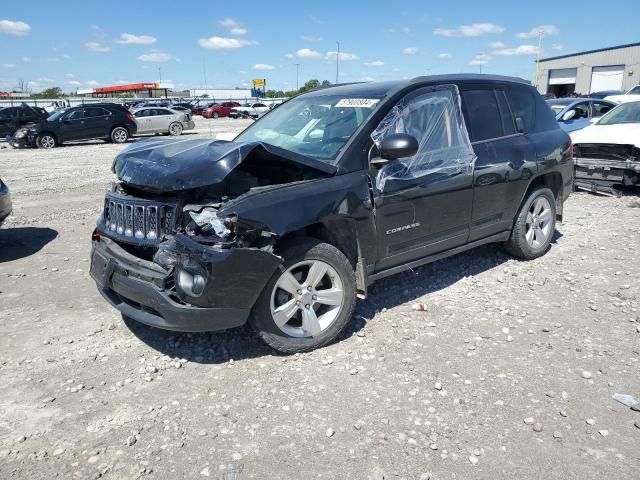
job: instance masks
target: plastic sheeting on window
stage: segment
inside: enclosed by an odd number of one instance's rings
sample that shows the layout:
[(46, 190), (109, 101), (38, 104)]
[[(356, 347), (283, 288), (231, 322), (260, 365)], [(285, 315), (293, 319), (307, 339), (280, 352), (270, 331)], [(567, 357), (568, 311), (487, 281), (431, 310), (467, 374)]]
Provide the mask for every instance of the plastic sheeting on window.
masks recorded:
[(461, 100), (458, 88), (454, 85), (443, 85), (426, 91), (410, 92), (394, 106), (370, 136), (378, 148), (385, 136), (396, 133), (405, 133), (415, 137), (419, 145), (418, 153), (414, 156), (393, 161), (381, 169), (376, 179), (376, 185), (379, 190), (383, 190), (386, 182), (391, 179), (406, 180), (437, 173), (448, 175), (471, 172), (476, 156), (471, 145), (461, 110)]

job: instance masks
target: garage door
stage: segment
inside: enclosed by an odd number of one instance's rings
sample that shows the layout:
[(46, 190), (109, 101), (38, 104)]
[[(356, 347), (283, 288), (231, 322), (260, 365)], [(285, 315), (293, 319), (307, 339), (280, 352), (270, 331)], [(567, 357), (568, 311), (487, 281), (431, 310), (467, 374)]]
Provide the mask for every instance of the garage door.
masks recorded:
[(590, 92), (595, 92), (609, 90), (622, 90), (624, 74), (624, 65), (620, 65), (618, 66), (593, 67), (592, 72)]
[(576, 80), (577, 68), (569, 68), (565, 69), (553, 69), (549, 71), (549, 85), (558, 85), (575, 84)]

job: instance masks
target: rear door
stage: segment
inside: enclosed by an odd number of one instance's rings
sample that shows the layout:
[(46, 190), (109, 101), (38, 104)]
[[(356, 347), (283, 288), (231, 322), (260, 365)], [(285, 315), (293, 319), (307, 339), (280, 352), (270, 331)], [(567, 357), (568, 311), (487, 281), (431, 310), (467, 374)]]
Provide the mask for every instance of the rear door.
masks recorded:
[(467, 85), (462, 89), (463, 109), (473, 148), (477, 156), (473, 176), (473, 205), (469, 241), (479, 240), (511, 229), (514, 215), (514, 207), (519, 205), (521, 194), (536, 171), (535, 150), (523, 131), (518, 131), (517, 124), (509, 106), (505, 88), (492, 85)]
[(110, 123), (111, 112), (101, 107), (88, 106), (84, 108), (84, 122), (85, 138), (107, 138), (110, 133)]
[(175, 115), (170, 110), (159, 108), (155, 110), (155, 114), (152, 118), (153, 126), (154, 131), (159, 132), (168, 132), (169, 126), (171, 122), (175, 120)]

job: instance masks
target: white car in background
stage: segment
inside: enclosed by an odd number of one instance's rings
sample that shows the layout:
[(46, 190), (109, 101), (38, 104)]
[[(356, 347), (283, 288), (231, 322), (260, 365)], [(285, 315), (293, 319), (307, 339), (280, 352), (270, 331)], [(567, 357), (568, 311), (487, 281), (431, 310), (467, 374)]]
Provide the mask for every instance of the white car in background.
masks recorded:
[(265, 113), (271, 109), (264, 103), (257, 102), (252, 104), (245, 104), (241, 106), (232, 108), (229, 114), (229, 117), (234, 118), (239, 118), (246, 117), (257, 118), (261, 116), (261, 114)]
[(612, 95), (605, 97), (605, 99), (616, 103), (623, 103), (640, 101), (640, 84), (631, 89), (623, 95)]
[(640, 186), (640, 101), (620, 104), (588, 127), (570, 133), (573, 144), (575, 171), (575, 187), (596, 191), (615, 192), (613, 185)]
[(144, 134), (161, 133), (176, 136), (181, 135), (184, 130), (191, 130), (195, 128), (195, 124), (191, 116), (191, 112), (176, 111), (169, 108), (159, 107), (144, 107), (134, 111), (133, 115), (138, 126), (137, 134)]

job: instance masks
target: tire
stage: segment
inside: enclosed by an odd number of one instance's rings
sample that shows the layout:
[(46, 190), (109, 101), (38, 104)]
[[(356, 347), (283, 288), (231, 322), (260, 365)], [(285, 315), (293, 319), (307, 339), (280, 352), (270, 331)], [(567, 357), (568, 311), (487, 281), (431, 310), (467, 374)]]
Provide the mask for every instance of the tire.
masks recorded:
[[(356, 285), (354, 269), (344, 254), (332, 245), (313, 239), (300, 239), (284, 248), (279, 254), (284, 258), (283, 264), (268, 282), (254, 306), (250, 320), (250, 324), (263, 341), (276, 350), (289, 354), (309, 351), (329, 344), (338, 337), (352, 317), (355, 305), (356, 293)], [(273, 312), (280, 312), (281, 323), (279, 327)], [(309, 273), (314, 269), (313, 277), (310, 281), (311, 285), (306, 289)], [(325, 303), (320, 299), (325, 291)]]
[(522, 205), (515, 220), (511, 236), (505, 246), (508, 252), (516, 257), (527, 260), (532, 260), (543, 255), (549, 250), (555, 229), (556, 217), (556, 202), (554, 194), (549, 188), (539, 187), (532, 191)]
[(110, 134), (110, 138), (113, 143), (120, 144), (125, 143), (129, 137), (129, 133), (127, 129), (123, 127), (115, 127)]
[(183, 125), (178, 122), (174, 122), (169, 125), (169, 129), (168, 133), (173, 136), (179, 136), (182, 134), (183, 130)]
[(212, 118), (216, 119), (219, 118), (219, 113), (217, 112), (213, 112), (212, 117)]
[(37, 148), (47, 149), (54, 148), (58, 145), (56, 138), (51, 134), (45, 133), (37, 136), (36, 143)]

